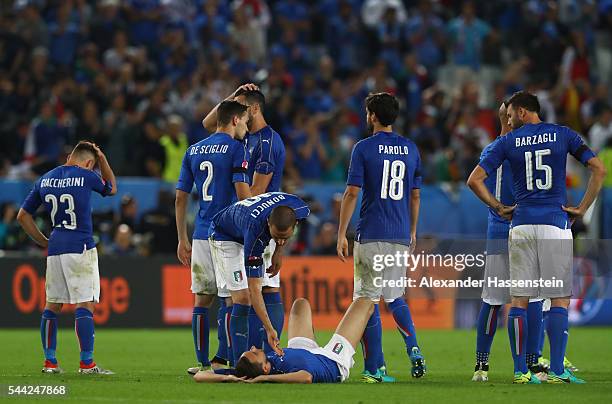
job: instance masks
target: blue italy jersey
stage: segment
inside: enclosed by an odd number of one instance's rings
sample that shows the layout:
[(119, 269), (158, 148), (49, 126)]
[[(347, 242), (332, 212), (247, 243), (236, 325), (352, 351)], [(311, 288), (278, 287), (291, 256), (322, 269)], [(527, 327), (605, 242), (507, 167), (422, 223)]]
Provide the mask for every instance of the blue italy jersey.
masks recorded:
[[(504, 161), (502, 165), (497, 168), (494, 175), (488, 176), (485, 180), (485, 184), (489, 191), (494, 195), (496, 199), (501, 201), (504, 205), (511, 206), (515, 203), (513, 190), (512, 173), (509, 161)], [(488, 212), (487, 241), (487, 254), (494, 254), (507, 253), (507, 241), (509, 232), (510, 222), (502, 217), (493, 209), (489, 207)], [(481, 161), (485, 158), (493, 145), (499, 139), (498, 137), (495, 141), (485, 147), (481, 154)]]
[(341, 382), (341, 376), (336, 362), (322, 355), (315, 354), (309, 351), (303, 349), (283, 348), (284, 355), (281, 356), (273, 352), (266, 356), (271, 365), (271, 374), (284, 374), (297, 372), (303, 370), (309, 372), (313, 378), (313, 383), (330, 383)]
[(195, 182), (199, 201), (199, 210), (196, 218), (193, 239), (208, 240), (210, 223), (214, 215), (235, 201), (236, 195), (234, 183), (239, 182), (249, 183), (247, 171), (248, 163), (248, 153), (243, 143), (236, 140), (226, 133), (216, 133), (189, 147), (185, 154), (176, 188), (190, 194)]
[(94, 247), (91, 207), (91, 192), (94, 191), (104, 196), (110, 195), (112, 188), (112, 184), (103, 180), (96, 172), (76, 166), (63, 165), (46, 173), (35, 183), (34, 187), (26, 198), (22, 206), (25, 211), (33, 215), (42, 203), (51, 216), (52, 230), (49, 238), (48, 255), (75, 254)]
[(265, 192), (280, 192), (281, 180), (284, 168), (285, 158), (285, 148), (280, 135), (269, 126), (267, 126), (256, 132), (248, 135), (246, 141), (250, 156), (248, 171), (249, 178), (253, 181), (254, 173), (267, 174), (272, 174), (271, 180)]
[(363, 192), (359, 222), (355, 239), (360, 242), (377, 241), (391, 241), (396, 243), (409, 244), (411, 216), (410, 207), (410, 193), (412, 189), (420, 188), (421, 182), (420, 156), (416, 145), (410, 140), (393, 133), (379, 132), (357, 143), (353, 148), (349, 170), (347, 184), (362, 188)]
[(527, 124), (510, 132), (493, 143), (487, 154), (479, 163), (489, 176), (494, 176), (497, 169), (506, 159), (510, 163), (513, 179), (513, 186), (517, 207), (513, 213), (512, 225), (531, 224), (541, 224), (552, 225), (566, 230), (569, 226), (568, 214), (560, 208), (567, 203), (566, 192), (566, 168), (567, 154), (571, 154), (583, 164), (595, 156), (577, 133), (566, 127), (547, 123)]
[(248, 277), (263, 277), (263, 264), (262, 253), (271, 240), (267, 220), (273, 209), (278, 206), (287, 206), (293, 209), (298, 220), (304, 219), (309, 215), (310, 210), (306, 203), (295, 195), (279, 192), (271, 192), (245, 199), (230, 206), (218, 213), (212, 220), (210, 237), (215, 240), (226, 241), (233, 241), (243, 244), (244, 248), (246, 272)]

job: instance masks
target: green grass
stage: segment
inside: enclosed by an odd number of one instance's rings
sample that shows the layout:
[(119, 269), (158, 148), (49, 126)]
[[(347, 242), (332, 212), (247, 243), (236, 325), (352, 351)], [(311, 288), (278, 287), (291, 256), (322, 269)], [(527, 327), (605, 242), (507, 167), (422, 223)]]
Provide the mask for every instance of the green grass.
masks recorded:
[[(589, 382), (585, 385), (568, 385), (516, 386), (511, 384), (512, 368), (505, 329), (498, 330), (491, 358), (490, 382), (477, 384), (470, 381), (473, 372), (475, 337), (474, 331), (420, 331), (419, 339), (429, 370), (424, 379), (412, 380), (409, 374), (409, 364), (399, 335), (395, 332), (386, 332), (384, 336), (384, 349), (389, 372), (401, 381), (395, 384), (373, 385), (358, 382), (362, 365), (361, 354), (355, 355), (356, 364), (349, 383), (329, 385), (242, 385), (236, 384), (206, 385), (193, 383), (185, 372), (186, 367), (194, 365), (194, 356), (190, 329), (152, 330), (122, 330), (99, 327), (96, 331), (96, 358), (99, 363), (117, 372), (114, 376), (82, 376), (77, 374), (78, 350), (74, 330), (61, 329), (58, 338), (58, 358), (66, 373), (59, 375), (41, 375), (42, 356), (38, 330), (0, 330), (0, 384), (66, 384), (70, 392), (62, 400), (77, 402), (124, 402), (131, 403), (164, 402), (172, 403), (203, 402), (333, 403), (346, 402), (356, 403), (376, 402), (381, 404), (415, 402), (525, 402), (529, 403), (558, 401), (569, 402), (607, 402), (612, 396), (612, 328), (576, 328), (572, 330), (568, 356), (581, 370), (578, 374)], [(319, 333), (319, 343), (325, 343), (330, 333)], [(0, 401), (11, 402), (25, 400), (0, 397)], [(210, 351), (216, 350), (216, 336)]]

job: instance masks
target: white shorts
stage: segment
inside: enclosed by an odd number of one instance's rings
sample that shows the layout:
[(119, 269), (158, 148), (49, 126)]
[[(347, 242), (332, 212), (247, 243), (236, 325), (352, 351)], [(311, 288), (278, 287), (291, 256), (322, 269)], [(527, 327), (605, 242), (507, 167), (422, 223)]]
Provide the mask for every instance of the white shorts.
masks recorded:
[(230, 291), (236, 291), (248, 289), (248, 283), (244, 261), (244, 249), (242, 244), (232, 241), (221, 241), (209, 239), (210, 250), (214, 267), (217, 287), (219, 297), (230, 297)]
[(374, 269), (375, 264), (374, 259), (374, 255), (394, 255), (399, 252), (402, 255), (410, 250), (408, 246), (401, 244), (386, 242), (373, 242), (361, 244), (355, 240), (354, 247), (354, 290), (353, 299), (355, 300), (361, 297), (369, 298), (375, 302), (379, 302), (381, 295), (387, 303), (391, 302), (404, 295), (405, 287), (398, 286), (394, 287), (386, 286), (388, 281), (398, 281), (406, 276), (407, 267), (403, 266), (386, 266), (379, 270)]
[(280, 272), (276, 275), (274, 277), (270, 277), (266, 271), (271, 265), (271, 258), (274, 253), (276, 245), (275, 240), (271, 239), (267, 247), (265, 248), (263, 256), (263, 266), (264, 276), (262, 282), (262, 287), (280, 288)]
[(61, 303), (72, 304), (88, 302), (93, 302), (98, 303), (100, 294), (100, 283), (97, 250), (95, 247), (78, 254), (65, 254), (50, 256), (47, 257), (46, 279), (46, 301), (52, 303)]
[(510, 279), (522, 281), (537, 280), (541, 279), (545, 281), (561, 281), (563, 285), (548, 287), (543, 286), (537, 287), (526, 286), (510, 287), (511, 296), (522, 296), (552, 298), (568, 297), (572, 295), (573, 277), (572, 271), (573, 257), (573, 249), (572, 234), (570, 229), (561, 229), (555, 226), (547, 225), (531, 225), (512, 226), (509, 235), (509, 245)]
[(509, 262), (507, 254), (497, 254), (493, 255), (487, 255), (486, 257), (483, 288), (481, 296), (484, 302), (490, 305), (503, 305), (511, 302), (509, 287), (501, 287), (489, 286), (488, 280), (496, 278), (499, 280), (507, 281), (509, 278)]
[(344, 337), (338, 334), (334, 334), (328, 343), (324, 347), (320, 347), (317, 342), (309, 338), (303, 337), (295, 337), (289, 340), (287, 347), (297, 349), (304, 349), (314, 354), (324, 356), (336, 362), (341, 376), (341, 383), (349, 378), (350, 370), (354, 365), (353, 357), (355, 353), (355, 350), (348, 340)]
[(217, 295), (218, 291), (216, 280), (215, 271), (209, 244), (209, 240), (194, 239), (192, 244), (191, 265), (191, 291), (196, 294)]

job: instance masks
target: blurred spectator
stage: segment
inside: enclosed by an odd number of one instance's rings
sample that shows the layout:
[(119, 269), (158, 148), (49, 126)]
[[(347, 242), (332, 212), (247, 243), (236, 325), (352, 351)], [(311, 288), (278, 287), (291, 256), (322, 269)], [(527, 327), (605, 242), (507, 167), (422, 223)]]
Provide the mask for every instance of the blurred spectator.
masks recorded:
[(58, 163), (60, 155), (67, 140), (68, 134), (67, 128), (58, 121), (53, 112), (53, 107), (50, 101), (44, 101), (40, 109), (39, 116), (32, 121), (29, 132), (26, 139), (26, 157), (30, 162), (33, 170), (36, 174), (40, 175), (55, 167)]
[(114, 220), (115, 224), (115, 228), (122, 224), (128, 225), (132, 231), (136, 233), (140, 233), (141, 226), (140, 222), (138, 218), (138, 202), (133, 196), (129, 194), (124, 194), (121, 199), (120, 208), (119, 212), (115, 216)]
[(178, 180), (184, 155), (189, 145), (183, 129), (183, 119), (178, 115), (170, 115), (166, 127), (167, 134), (163, 135), (160, 139), (160, 143), (163, 147), (165, 152), (165, 163), (163, 171), (163, 180), (174, 183)]
[(4, 203), (0, 205), (0, 250), (15, 250), (24, 246), (27, 241), (27, 236), (22, 232), (19, 224), (16, 220), (17, 212), (17, 207), (12, 203)]
[(115, 255), (124, 256), (134, 255), (136, 251), (133, 245), (132, 238), (132, 231), (130, 227), (126, 224), (121, 224), (117, 229), (115, 233), (114, 240), (109, 252)]
[(462, 7), (462, 14), (458, 17), (451, 20), (447, 25), (448, 39), (451, 49), (452, 61), (457, 65), (471, 68), (476, 71), (480, 68), (481, 60), (481, 51), (485, 38), (489, 34), (491, 29), (488, 24), (477, 17), (474, 3), (470, 1), (465, 1)]
[(612, 137), (612, 108), (608, 105), (602, 107), (599, 117), (588, 133), (590, 145), (594, 152), (598, 152), (604, 148), (604, 147)]
[(312, 253), (316, 255), (336, 255), (336, 249), (337, 225), (333, 223), (325, 222), (320, 228), (313, 242)]
[(380, 24), (388, 10), (392, 9), (397, 19), (397, 22), (401, 24), (405, 23), (407, 19), (407, 12), (403, 2), (400, 0), (366, 0), (362, 7), (361, 14), (364, 22), (369, 28), (374, 28)]

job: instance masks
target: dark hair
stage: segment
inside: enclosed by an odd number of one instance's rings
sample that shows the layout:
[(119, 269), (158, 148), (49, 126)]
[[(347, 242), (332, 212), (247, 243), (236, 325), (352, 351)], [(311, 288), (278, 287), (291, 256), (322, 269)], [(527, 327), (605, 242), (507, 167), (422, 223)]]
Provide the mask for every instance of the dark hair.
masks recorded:
[(245, 377), (249, 379), (252, 379), (256, 377), (264, 374), (263, 367), (258, 363), (254, 363), (244, 356), (242, 356), (236, 364), (235, 369), (235, 375), (240, 378)]
[(381, 125), (388, 126), (394, 123), (399, 113), (399, 104), (397, 99), (393, 95), (383, 92), (381, 93), (369, 94), (365, 100), (367, 110), (376, 116)]
[(227, 100), (220, 103), (217, 112), (217, 124), (221, 126), (228, 125), (232, 120), (236, 116), (241, 117), (247, 110), (247, 106), (244, 105), (236, 101), (231, 100)]
[(265, 96), (261, 91), (257, 90), (240, 89), (236, 92), (235, 96), (244, 96), (248, 105), (254, 104), (258, 104), (261, 110), (263, 110), (265, 106)]
[(96, 166), (98, 162), (97, 152), (92, 143), (88, 141), (80, 141), (74, 148), (72, 151), (72, 156), (78, 156), (79, 158), (83, 158), (84, 154), (90, 154), (93, 156)]
[(276, 206), (272, 211), (270, 215), (268, 220), (270, 224), (275, 226), (279, 231), (283, 231), (287, 230), (295, 225), (296, 221), (296, 217), (295, 213), (293, 209), (287, 206)]
[(537, 96), (528, 92), (524, 91), (520, 91), (514, 93), (506, 103), (507, 106), (513, 105), (516, 109), (517, 108), (521, 107), (531, 112), (540, 113), (540, 105)]

